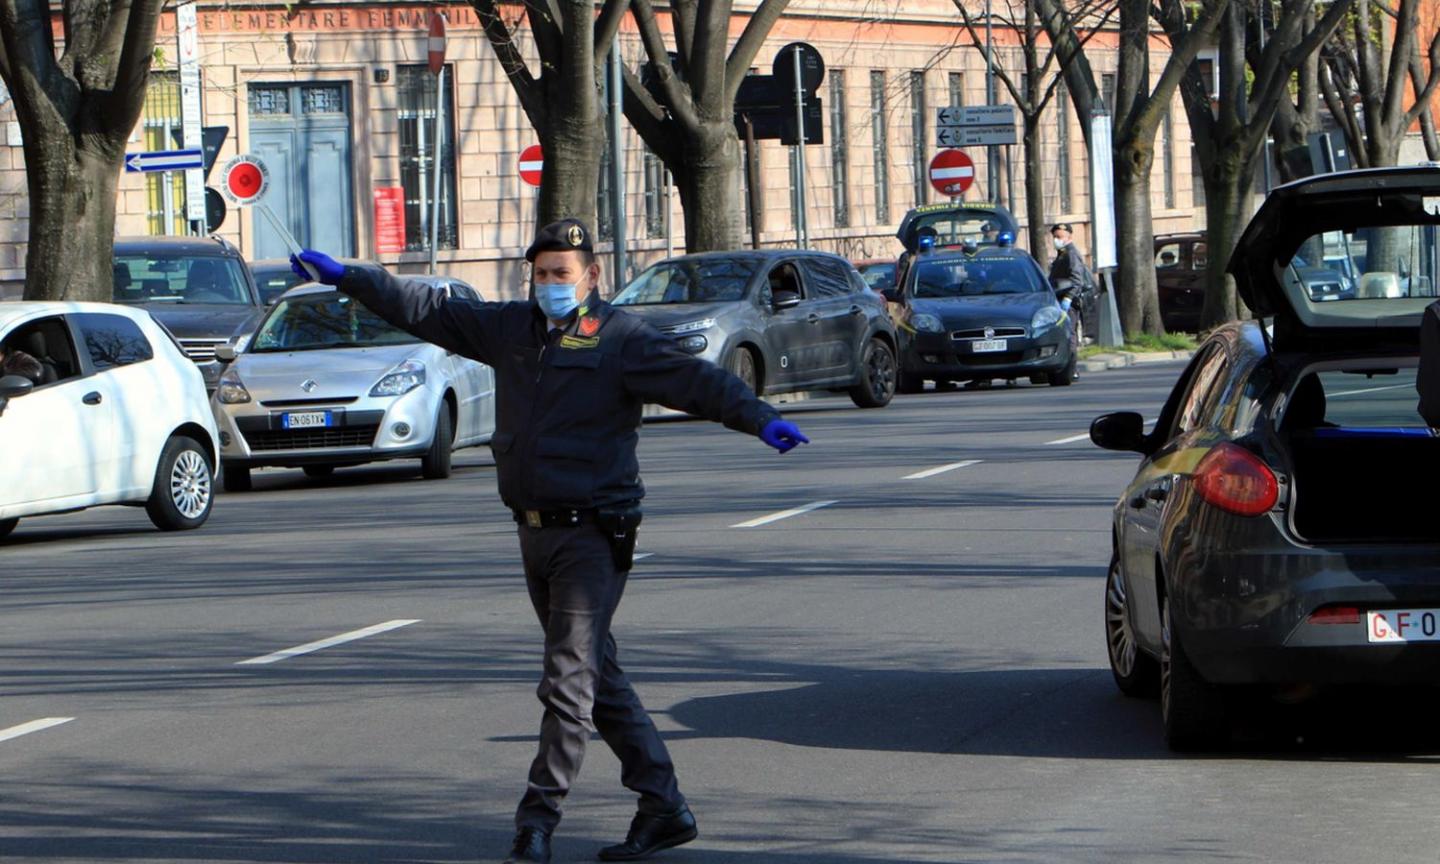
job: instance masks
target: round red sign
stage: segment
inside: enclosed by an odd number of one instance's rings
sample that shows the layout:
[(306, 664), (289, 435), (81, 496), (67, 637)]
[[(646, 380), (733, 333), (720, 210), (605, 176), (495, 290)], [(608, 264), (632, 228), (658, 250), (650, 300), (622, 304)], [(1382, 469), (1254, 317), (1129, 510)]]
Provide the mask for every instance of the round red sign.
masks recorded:
[(254, 204), (264, 197), (268, 190), (269, 180), (269, 171), (263, 160), (256, 156), (248, 154), (242, 154), (232, 158), (223, 168), (220, 190), (231, 203), (240, 206)]
[(444, 66), (446, 50), (446, 21), (443, 13), (436, 13), (432, 14), (427, 40), (428, 56), (428, 67), (431, 74), (438, 75)]
[(524, 150), (519, 157), (518, 166), (521, 179), (526, 183), (536, 187), (540, 186), (543, 167), (543, 153), (540, 145), (532, 145)]
[(961, 150), (949, 149), (939, 152), (930, 163), (929, 174), (931, 183), (941, 194), (953, 196), (962, 195), (975, 181), (975, 167), (970, 157)]

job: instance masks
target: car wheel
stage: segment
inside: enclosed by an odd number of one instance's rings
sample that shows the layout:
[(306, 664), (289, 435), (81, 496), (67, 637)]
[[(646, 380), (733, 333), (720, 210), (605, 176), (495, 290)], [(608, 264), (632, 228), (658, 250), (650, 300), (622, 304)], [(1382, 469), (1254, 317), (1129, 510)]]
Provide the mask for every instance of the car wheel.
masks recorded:
[(1128, 598), (1118, 558), (1111, 563), (1105, 591), (1105, 627), (1111, 671), (1117, 686), (1124, 695), (1135, 697), (1155, 694), (1159, 684), (1159, 663), (1140, 648), (1135, 637), (1129, 614)]
[(4, 538), (14, 531), (19, 522), (19, 518), (11, 518), (9, 519), (0, 520), (0, 539)]
[(251, 473), (251, 469), (238, 467), (237, 468), (225, 467), (223, 471), (223, 487), (226, 492), (247, 492), (253, 490), (253, 483)]
[(1052, 386), (1070, 386), (1077, 378), (1078, 365), (1075, 355), (1073, 354), (1066, 367), (1059, 371), (1048, 375), (1048, 383)]
[(751, 392), (758, 396), (760, 392), (760, 385), (758, 380), (757, 367), (754, 354), (750, 349), (741, 347), (735, 350), (732, 355), (728, 366), (729, 370), (745, 384)]
[(924, 379), (901, 370), (898, 374), (897, 383), (897, 392), (904, 394), (912, 394), (922, 392), (924, 387)]
[(1169, 601), (1167, 597), (1162, 604), (1161, 707), (1166, 743), (1174, 751), (1201, 751), (1214, 746), (1228, 732), (1221, 691), (1201, 678), (1190, 662), (1172, 625)]
[(188, 530), (200, 527), (207, 520), (213, 505), (213, 471), (208, 454), (198, 442), (186, 436), (176, 436), (171, 438), (162, 452), (151, 493), (145, 508), (151, 520), (160, 530)]
[(302, 469), (305, 475), (313, 479), (323, 479), (331, 477), (336, 470), (336, 466), (331, 464), (316, 464), (303, 466)]
[(889, 346), (879, 339), (870, 339), (866, 345), (862, 359), (861, 380), (849, 392), (853, 402), (861, 408), (882, 408), (892, 400), (895, 391), (897, 373), (894, 355)]
[(436, 419), (435, 432), (428, 452), (422, 458), (421, 463), (423, 479), (446, 479), (452, 474), (453, 422), (448, 404), (442, 403)]

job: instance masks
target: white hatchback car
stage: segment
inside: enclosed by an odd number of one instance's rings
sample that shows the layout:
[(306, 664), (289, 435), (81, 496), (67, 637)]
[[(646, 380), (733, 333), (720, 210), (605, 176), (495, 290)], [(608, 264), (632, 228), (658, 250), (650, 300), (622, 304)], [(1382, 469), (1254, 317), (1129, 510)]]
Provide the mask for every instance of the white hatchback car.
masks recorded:
[[(221, 377), (212, 405), (220, 433), (224, 485), (227, 492), (251, 489), (251, 469), (263, 466), (300, 467), (311, 477), (328, 477), (336, 468), (386, 460), (418, 458), (427, 480), (450, 476), (452, 450), (480, 445), (490, 440), (495, 424), (494, 374), (491, 367), (446, 351), (394, 327), (357, 302), (327, 286), (306, 283), (284, 293), (237, 356), (229, 345), (216, 353), (224, 361), (233, 361)], [(465, 283), (447, 279), (439, 288), (476, 303), (480, 297)]]
[(163, 530), (194, 529), (205, 523), (212, 509), (218, 437), (201, 373), (164, 328), (142, 310), (101, 303), (20, 302), (0, 304), (0, 351), (13, 358), (22, 352), (39, 362), (39, 375), (0, 377), (0, 538), (12, 532), (21, 517), (72, 511), (102, 504), (144, 504), (153, 523)]

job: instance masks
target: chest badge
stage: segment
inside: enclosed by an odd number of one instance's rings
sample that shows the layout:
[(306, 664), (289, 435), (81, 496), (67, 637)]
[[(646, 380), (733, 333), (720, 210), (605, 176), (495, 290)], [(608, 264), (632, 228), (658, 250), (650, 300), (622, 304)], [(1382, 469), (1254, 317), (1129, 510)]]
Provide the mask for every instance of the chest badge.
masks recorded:
[(581, 319), (578, 327), (578, 331), (581, 336), (588, 337), (594, 336), (597, 333), (600, 326), (600, 322), (598, 318), (588, 316)]

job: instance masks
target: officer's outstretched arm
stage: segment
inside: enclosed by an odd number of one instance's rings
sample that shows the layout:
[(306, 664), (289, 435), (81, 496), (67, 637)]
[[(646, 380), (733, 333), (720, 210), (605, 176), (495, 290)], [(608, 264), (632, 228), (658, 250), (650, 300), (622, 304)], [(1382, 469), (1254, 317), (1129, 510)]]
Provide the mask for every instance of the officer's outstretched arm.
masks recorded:
[(337, 287), (392, 324), (426, 341), (475, 360), (495, 365), (492, 354), (501, 343), (502, 322), (501, 303), (479, 303), (447, 296), (445, 290), (416, 281), (399, 279), (379, 267), (368, 265), (347, 265)]
[(716, 365), (684, 353), (672, 339), (645, 323), (626, 339), (623, 351), (625, 385), (629, 391), (645, 401), (704, 417), (735, 430), (758, 436), (766, 425), (780, 416), (776, 409), (756, 397), (739, 378)]

